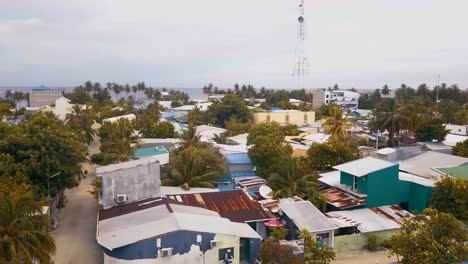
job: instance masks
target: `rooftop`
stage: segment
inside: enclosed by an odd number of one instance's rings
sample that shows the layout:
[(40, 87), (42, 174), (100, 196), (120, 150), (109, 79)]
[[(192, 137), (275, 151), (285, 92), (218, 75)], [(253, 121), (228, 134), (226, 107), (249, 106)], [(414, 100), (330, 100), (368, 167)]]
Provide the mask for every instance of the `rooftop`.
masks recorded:
[(137, 117), (133, 114), (130, 114), (126, 115), (118, 116), (116, 117), (106, 118), (102, 120), (103, 124), (105, 122), (115, 122), (121, 119), (125, 119), (132, 120), (136, 118)]
[(331, 187), (321, 190), (320, 189), (320, 194), (324, 196), (328, 203), (339, 209), (347, 209), (360, 206), (366, 204), (366, 203), (365, 199), (360, 199), (351, 195), (344, 191), (337, 188)]
[(136, 157), (141, 158), (153, 156), (158, 155), (167, 154), (169, 153), (167, 149), (163, 146), (155, 146), (157, 147), (140, 148), (136, 149), (134, 155)]
[(449, 167), (435, 168), (436, 171), (440, 171), (441, 172), (445, 175), (447, 175), (455, 178), (466, 179), (468, 178), (468, 165), (463, 165), (461, 166)]
[(385, 206), (373, 208), (356, 209), (352, 210), (338, 211), (329, 212), (325, 214), (329, 219), (332, 222), (339, 228), (346, 227), (356, 226), (360, 232), (364, 233), (395, 229), (399, 229), (405, 218), (412, 216), (410, 213), (398, 206), (390, 205), (389, 206)]
[(354, 175), (354, 176), (361, 177), (373, 172), (387, 168), (397, 165), (390, 162), (375, 158), (369, 157), (360, 159), (332, 167), (338, 170)]
[(110, 172), (118, 170), (127, 169), (143, 165), (148, 165), (146, 164), (158, 162), (158, 158), (156, 157), (150, 157), (146, 159), (131, 160), (131, 161), (112, 164), (105, 166), (97, 167), (96, 170), (96, 174), (98, 175), (106, 172)]
[[(261, 238), (249, 225), (242, 223), (236, 223), (221, 217), (218, 213), (202, 208), (182, 205), (164, 198), (144, 201), (116, 207), (99, 212), (98, 232), (97, 237), (98, 243), (110, 250), (131, 244), (146, 239), (160, 236), (160, 235), (182, 230), (230, 235), (240, 237), (261, 239)], [(114, 214), (108, 213), (112, 210)], [(107, 214), (107, 218), (102, 216)]]
[(305, 228), (310, 232), (316, 232), (329, 230), (336, 229), (335, 225), (330, 222), (310, 201), (299, 201), (301, 202), (285, 203), (280, 203), (280, 207), (283, 212), (294, 222), (297, 227), (301, 230)]
[(424, 177), (431, 177), (438, 173), (434, 168), (457, 167), (463, 165), (468, 165), (468, 158), (461, 157), (442, 153), (434, 151), (427, 151), (419, 155), (406, 160), (400, 161), (400, 170), (406, 172), (416, 175)]
[(248, 164), (253, 163), (247, 153), (233, 153), (231, 154), (226, 154), (225, 157), (228, 163), (231, 164)]
[(221, 216), (229, 219), (235, 222), (245, 222), (258, 221), (267, 219), (276, 218), (271, 213), (263, 208), (259, 203), (254, 200), (243, 190), (233, 190), (231, 191), (202, 193), (194, 194), (180, 194), (168, 195), (167, 197), (186, 205), (200, 207), (218, 212)]
[(402, 181), (412, 182), (421, 185), (428, 187), (433, 187), (435, 183), (435, 181), (430, 179), (403, 172), (399, 172), (399, 180)]

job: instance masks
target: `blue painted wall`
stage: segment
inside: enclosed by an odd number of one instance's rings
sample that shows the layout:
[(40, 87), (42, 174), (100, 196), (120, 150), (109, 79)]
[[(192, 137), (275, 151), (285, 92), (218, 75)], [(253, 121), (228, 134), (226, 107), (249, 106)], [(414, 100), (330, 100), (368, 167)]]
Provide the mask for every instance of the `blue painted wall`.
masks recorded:
[[(173, 254), (185, 254), (189, 252), (192, 245), (197, 245), (197, 235), (202, 235), (202, 241), (201, 250), (205, 252), (211, 248), (210, 241), (214, 240), (215, 234), (189, 231), (177, 231), (160, 236), (161, 240), (161, 248), (173, 248)], [(106, 255), (119, 259), (131, 260), (140, 259), (157, 258), (158, 254), (156, 246), (157, 237), (146, 239), (133, 244), (118, 248), (111, 251), (107, 249), (103, 248)]]

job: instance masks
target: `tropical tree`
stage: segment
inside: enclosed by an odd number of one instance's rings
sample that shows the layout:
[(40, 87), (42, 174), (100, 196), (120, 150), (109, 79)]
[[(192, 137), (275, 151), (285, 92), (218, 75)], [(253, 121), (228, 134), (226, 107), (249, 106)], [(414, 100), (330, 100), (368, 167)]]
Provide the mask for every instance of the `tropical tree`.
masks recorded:
[(262, 122), (251, 127), (247, 140), (247, 144), (253, 146), (248, 149), (249, 156), (256, 167), (256, 174), (266, 179), (274, 170), (274, 165), (281, 161), (286, 159), (292, 155), (292, 147), (285, 143), (284, 140), (285, 135), (283, 130), (277, 122)]
[(295, 248), (289, 245), (283, 245), (276, 241), (272, 239), (266, 239), (262, 244), (259, 255), (262, 263), (275, 264), (300, 264), (304, 263), (303, 258), (294, 254)]
[(136, 142), (132, 139), (124, 138), (122, 138), (115, 141), (110, 141), (105, 143), (105, 149), (107, 149), (107, 153), (105, 157), (103, 162), (106, 164), (108, 163), (112, 163), (114, 161), (125, 162), (130, 160), (134, 155), (134, 153), (136, 149)]
[(327, 264), (331, 263), (331, 261), (335, 259), (336, 254), (330, 247), (326, 245), (320, 246), (319, 242), (315, 240), (307, 229), (302, 229), (298, 237), (304, 242), (302, 242), (304, 249), (304, 260), (306, 264)]
[(196, 126), (194, 124), (193, 120), (189, 120), (189, 125), (187, 129), (183, 131), (180, 137), (183, 141), (182, 146), (186, 149), (188, 149), (195, 148), (200, 145), (201, 141), (200, 142), (201, 137), (197, 132)]
[(251, 119), (251, 115), (250, 111), (247, 106), (246, 102), (241, 98), (235, 95), (225, 95), (222, 100), (215, 102), (210, 106), (208, 110), (212, 113), (215, 118), (215, 124), (220, 126), (224, 126), (226, 122), (233, 118), (235, 118), (243, 123), (249, 122)]
[(395, 134), (399, 134), (403, 130), (407, 128), (410, 121), (408, 117), (408, 112), (405, 104), (400, 101), (393, 98), (389, 99), (381, 102), (374, 111), (373, 116), (369, 125), (372, 131), (377, 132), (378, 130), (383, 131), (387, 130), (389, 134), (389, 139), (393, 147), (394, 145), (394, 138)]
[(210, 148), (187, 148), (178, 152), (171, 159), (167, 169), (168, 171), (168, 178), (162, 180), (162, 185), (169, 186), (179, 186), (186, 191), (192, 187), (215, 188), (216, 186), (216, 178), (223, 173), (223, 163), (219, 153)]
[(388, 86), (389, 85), (384, 85), (382, 89), (382, 95), (388, 95), (390, 94), (390, 90)]
[(408, 219), (403, 223), (399, 232), (393, 234), (391, 238), (386, 242), (392, 255), (396, 255), (400, 263), (460, 263), (468, 258), (468, 249), (465, 244), (468, 238), (468, 232), (460, 221), (450, 214), (439, 212), (435, 209), (427, 208), (420, 214)]
[(337, 106), (330, 109), (330, 116), (326, 118), (324, 123), (323, 126), (325, 132), (331, 134), (332, 137), (339, 138), (344, 138), (348, 137), (347, 129), (348, 129), (354, 126), (350, 123), (348, 123), (348, 116), (344, 117), (343, 118), (343, 113), (341, 109)]
[(307, 152), (307, 160), (309, 165), (312, 169), (319, 170), (327, 170), (334, 166), (354, 160), (361, 158), (360, 157), (360, 152), (358, 147), (358, 143), (350, 138), (344, 139), (330, 138), (327, 142), (323, 143), (313, 143)]
[(318, 176), (315, 172), (311, 172), (306, 170), (302, 160), (299, 158), (292, 158), (292, 157), (280, 162), (280, 163), (275, 166), (275, 172), (271, 173), (268, 180), (268, 184), (273, 190), (273, 196), (276, 198), (284, 198), (296, 196), (303, 198), (307, 196), (311, 193), (317, 191), (318, 187)]
[(468, 221), (468, 180), (449, 177), (445, 177), (436, 183), (432, 194), (431, 201), (431, 206), (441, 212), (449, 213), (454, 215), (458, 219), (464, 221)]
[(468, 158), (468, 139), (465, 140), (461, 142), (456, 143), (456, 145), (452, 147), (452, 154), (454, 155)]
[(35, 199), (33, 192), (29, 190), (25, 191), (24, 188), (16, 189), (9, 193), (0, 193), (0, 262), (11, 263), (26, 263), (30, 264), (37, 263), (53, 263), (51, 256), (56, 251), (55, 242), (49, 234), (47, 228), (48, 221), (47, 216), (42, 214), (42, 208), (43, 204)]
[(226, 134), (227, 133), (223, 133), (219, 134), (215, 134), (212, 139), (215, 142), (219, 144), (228, 144), (229, 142), (229, 140)]
[(79, 105), (74, 105), (71, 113), (67, 114), (65, 121), (72, 131), (73, 131), (77, 134), (80, 141), (89, 145), (94, 141), (94, 136), (96, 135), (96, 131), (92, 127), (93, 123), (94, 125), (95, 116), (94, 112), (88, 106), (84, 109)]
[(440, 142), (444, 141), (446, 136), (448, 133), (448, 131), (443, 124), (442, 120), (437, 118), (432, 118), (432, 119), (425, 121), (416, 131), (416, 138), (418, 141), (427, 142), (432, 142), (434, 139)]
[(5, 103), (0, 103), (0, 121), (1, 123), (4, 116), (9, 116), (13, 115), (13, 112), (12, 112), (9, 104)]

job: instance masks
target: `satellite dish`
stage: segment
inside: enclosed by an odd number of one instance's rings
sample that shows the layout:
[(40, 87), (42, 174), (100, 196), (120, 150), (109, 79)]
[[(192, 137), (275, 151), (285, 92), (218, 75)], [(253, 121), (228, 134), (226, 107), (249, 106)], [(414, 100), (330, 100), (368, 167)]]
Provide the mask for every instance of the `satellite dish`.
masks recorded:
[(263, 185), (259, 188), (259, 192), (260, 196), (266, 199), (270, 199), (273, 198), (273, 190), (269, 187), (265, 185)]
[(301, 23), (305, 22), (304, 21), (304, 18), (301, 16), (298, 17), (298, 22)]

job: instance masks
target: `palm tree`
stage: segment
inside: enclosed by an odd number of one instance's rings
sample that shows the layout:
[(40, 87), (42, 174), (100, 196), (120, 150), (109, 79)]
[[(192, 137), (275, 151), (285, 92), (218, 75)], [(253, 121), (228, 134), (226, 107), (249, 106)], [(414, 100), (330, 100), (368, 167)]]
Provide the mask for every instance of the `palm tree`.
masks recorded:
[(79, 137), (81, 142), (89, 144), (93, 142), (96, 131), (92, 127), (94, 120), (94, 114), (88, 106), (83, 110), (80, 105), (74, 105), (71, 113), (67, 114), (65, 122), (71, 129), (77, 133)]
[(212, 139), (215, 142), (219, 144), (228, 144), (229, 142), (229, 140), (226, 134), (227, 133), (223, 133), (219, 134), (215, 134)]
[(188, 129), (183, 131), (181, 136), (179, 137), (182, 139), (183, 143), (182, 143), (184, 148), (196, 148), (200, 143), (201, 136), (197, 133), (195, 123), (196, 118), (195, 116), (191, 116), (189, 122), (189, 124)]
[(390, 90), (388, 86), (389, 85), (384, 85), (382, 89), (382, 95), (388, 95), (390, 94)]
[(0, 262), (13, 263), (53, 263), (51, 256), (55, 251), (55, 242), (49, 234), (47, 230), (47, 216), (42, 214), (42, 204), (35, 200), (33, 192), (14, 191), (8, 194), (0, 194)]
[(137, 145), (135, 139), (131, 138), (123, 138), (115, 140), (110, 140), (102, 143), (102, 149), (106, 154), (105, 160), (110, 159), (113, 161), (125, 162), (130, 160), (134, 155)]
[(411, 121), (409, 117), (410, 112), (407, 105), (402, 103), (398, 100), (393, 98), (386, 101), (381, 104), (374, 110), (373, 117), (370, 123), (370, 127), (372, 131), (383, 131), (387, 130), (389, 134), (389, 139), (393, 147), (394, 145), (394, 135), (397, 134), (398, 135), (401, 131), (410, 127)]
[(348, 137), (347, 129), (348, 129), (354, 126), (350, 123), (348, 123), (348, 116), (344, 117), (343, 118), (343, 113), (339, 106), (335, 106), (330, 109), (330, 116), (326, 118), (324, 124), (323, 123), (324, 131), (327, 133), (331, 134), (332, 137), (337, 138), (344, 138)]
[(318, 177), (316, 173), (306, 171), (303, 161), (299, 158), (288, 158), (290, 159), (280, 162), (277, 167), (277, 171), (271, 174), (268, 181), (268, 185), (274, 190), (273, 194), (274, 198), (284, 198), (296, 196), (303, 198), (310, 195), (316, 191), (318, 187), (318, 183), (317, 181)]
[(162, 180), (162, 185), (169, 186), (179, 186), (185, 190), (187, 190), (193, 187), (215, 188), (216, 184), (215, 179), (219, 172), (219, 168), (208, 165), (207, 160), (206, 162), (198, 149), (187, 148), (178, 153), (173, 159), (169, 165), (169, 177)]

